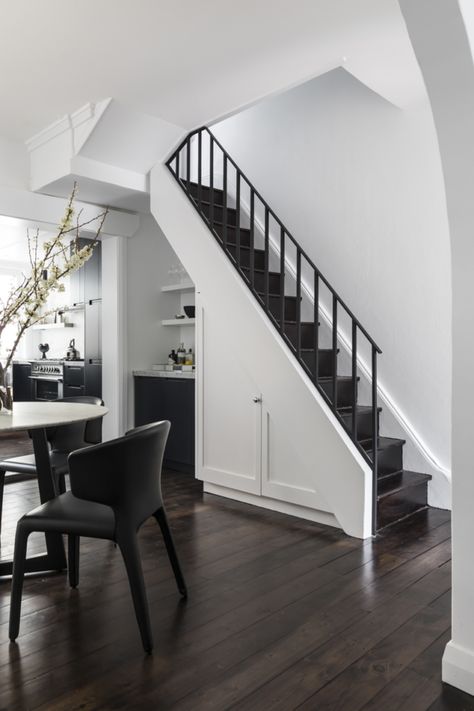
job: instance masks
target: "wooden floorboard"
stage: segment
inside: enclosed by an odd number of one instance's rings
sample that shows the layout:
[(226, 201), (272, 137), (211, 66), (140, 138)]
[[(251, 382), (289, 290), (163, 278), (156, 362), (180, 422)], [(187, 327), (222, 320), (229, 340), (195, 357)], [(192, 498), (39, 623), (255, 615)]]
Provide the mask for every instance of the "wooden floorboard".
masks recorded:
[[(384, 711), (474, 711), (474, 699), (440, 683), (441, 658), (450, 634), (450, 514), (431, 509), (389, 530), (372, 542), (346, 537), (341, 531), (202, 493), (200, 483), (185, 475), (166, 471), (163, 484), (167, 511), (190, 591), (185, 603), (178, 596), (157, 525), (150, 521), (141, 529), (140, 540), (156, 648), (152, 657), (143, 656), (120, 552), (111, 543), (84, 539), (81, 544), (81, 578), (78, 590), (69, 589), (65, 574), (30, 576), (25, 583), (22, 622), (17, 645), (7, 641), (10, 581), (0, 581), (0, 710), (84, 711), (131, 709), (285, 711), (300, 710)], [(15, 524), (20, 515), (39, 503), (35, 480), (9, 482), (5, 490), (0, 559), (11, 555)], [(16, 435), (0, 442), (0, 457), (31, 451), (29, 441)], [(31, 540), (30, 552), (42, 552), (44, 544), (39, 534)]]

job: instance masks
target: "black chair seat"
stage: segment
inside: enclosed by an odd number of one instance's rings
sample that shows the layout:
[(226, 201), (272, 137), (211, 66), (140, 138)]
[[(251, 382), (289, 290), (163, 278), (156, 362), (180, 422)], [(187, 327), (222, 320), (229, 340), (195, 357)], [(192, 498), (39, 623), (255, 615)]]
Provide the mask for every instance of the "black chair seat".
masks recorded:
[(66, 492), (31, 511), (20, 519), (21, 526), (26, 530), (44, 532), (65, 533), (88, 537), (114, 539), (115, 535), (115, 517), (113, 511), (109, 506), (79, 499), (70, 492)]
[[(1, 468), (4, 472), (11, 472), (31, 475), (36, 476), (36, 464), (34, 454), (30, 454), (2, 460), (0, 464)], [(68, 452), (51, 452), (50, 455), (51, 466), (57, 476), (68, 473)]]

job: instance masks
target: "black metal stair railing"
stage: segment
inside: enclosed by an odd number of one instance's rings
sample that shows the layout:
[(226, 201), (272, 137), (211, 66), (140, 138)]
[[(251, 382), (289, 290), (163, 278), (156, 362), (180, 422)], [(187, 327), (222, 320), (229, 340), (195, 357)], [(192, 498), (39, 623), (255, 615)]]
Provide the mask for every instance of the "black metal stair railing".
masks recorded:
[[(297, 242), (268, 204), (220, 143), (206, 126), (190, 133), (176, 149), (166, 164), (255, 296), (308, 376), (332, 410), (373, 472), (372, 526), (374, 534), (377, 529), (378, 457), (377, 356), (381, 350), (339, 295)], [(372, 457), (358, 439), (358, 379), (357, 372), (361, 349), (359, 336), (365, 339), (365, 353), (370, 352), (371, 367), (370, 371)], [(338, 344), (342, 340), (350, 356), (350, 406), (345, 408), (351, 415), (349, 425), (338, 403)], [(320, 376), (320, 312), (324, 313), (331, 329), (330, 368), (331, 374), (328, 388), (328, 378)], [(302, 293), (308, 294), (312, 304), (311, 322), (302, 322)], [(331, 314), (320, 305), (320, 290), (325, 287), (331, 307)], [(350, 321), (350, 337), (344, 337), (338, 324), (343, 316)], [(287, 271), (295, 285), (295, 296), (289, 297), (285, 292)], [(279, 263), (279, 272), (270, 272), (271, 254)], [(308, 325), (310, 329), (311, 349), (302, 348), (303, 327), (306, 346), (308, 341)], [(278, 281), (278, 292), (273, 294), (269, 283), (272, 278)], [(263, 240), (263, 250), (255, 249), (257, 232)], [(312, 353), (311, 367), (305, 359), (303, 351)], [(235, 198), (230, 197), (230, 170), (233, 178), (232, 188)], [(248, 219), (249, 227), (242, 227), (242, 216)], [(291, 319), (288, 315), (288, 299), (292, 305)], [(242, 200), (242, 191), (246, 191), (247, 201)], [(260, 266), (256, 265), (256, 256), (260, 258)], [(262, 218), (257, 221), (257, 211)], [(269, 228), (271, 219), (274, 229)], [(242, 259), (245, 250), (245, 265)], [(228, 203), (235, 202), (235, 208)]]

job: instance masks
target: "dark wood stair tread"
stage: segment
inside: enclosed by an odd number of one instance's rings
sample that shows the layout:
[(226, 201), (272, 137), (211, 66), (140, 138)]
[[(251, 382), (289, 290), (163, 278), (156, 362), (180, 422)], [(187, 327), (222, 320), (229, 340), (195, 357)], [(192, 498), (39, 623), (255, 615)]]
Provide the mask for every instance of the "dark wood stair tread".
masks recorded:
[(400, 472), (386, 476), (379, 480), (378, 487), (378, 492), (377, 499), (380, 500), (385, 498), (393, 494), (409, 488), (421, 485), (426, 484), (432, 479), (432, 476), (428, 474), (407, 470), (403, 470)]
[[(377, 449), (380, 450), (388, 448), (394, 446), (403, 446), (406, 442), (406, 440), (396, 438), (379, 436), (377, 440)], [(373, 442), (372, 438), (367, 440), (361, 440), (360, 442), (361, 446), (365, 449), (368, 454), (372, 452), (373, 448)]]

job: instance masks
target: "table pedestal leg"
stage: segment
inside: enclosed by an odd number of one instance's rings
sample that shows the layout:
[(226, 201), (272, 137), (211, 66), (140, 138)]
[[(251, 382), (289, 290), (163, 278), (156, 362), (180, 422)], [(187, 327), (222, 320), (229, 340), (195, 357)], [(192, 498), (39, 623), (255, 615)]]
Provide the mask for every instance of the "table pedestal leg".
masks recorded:
[[(41, 504), (57, 496), (56, 486), (52, 475), (47, 438), (45, 429), (36, 429), (31, 431), (35, 458), (40, 498)], [(67, 567), (63, 540), (61, 534), (45, 533), (47, 553), (27, 558), (25, 572), (34, 572), (59, 571)], [(0, 566), (0, 576), (12, 575), (13, 561), (1, 561)]]

